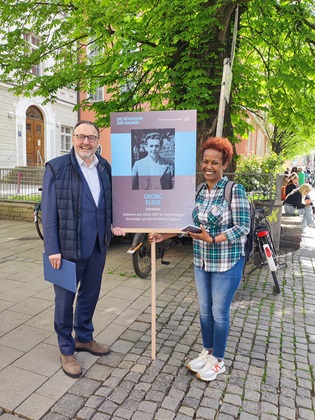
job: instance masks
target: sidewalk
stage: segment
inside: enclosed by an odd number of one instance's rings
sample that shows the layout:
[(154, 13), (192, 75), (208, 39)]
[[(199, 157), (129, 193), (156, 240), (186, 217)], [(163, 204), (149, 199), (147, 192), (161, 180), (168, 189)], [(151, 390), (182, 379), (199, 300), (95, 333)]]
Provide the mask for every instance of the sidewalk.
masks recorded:
[(18, 418), (56, 420), (75, 419), (90, 420), (125, 419), (140, 420), (239, 419), (243, 420), (262, 419), (314, 419), (315, 339), (315, 280), (314, 267), (315, 247), (314, 230), (309, 228), (303, 233), (300, 250), (286, 248), (281, 260), (287, 264), (277, 271), (283, 293), (274, 296), (272, 278), (266, 268), (254, 271), (246, 282), (242, 283), (233, 302), (230, 332), (225, 360), (227, 371), (211, 383), (200, 382), (185, 366), (187, 360), (197, 356), (202, 348), (192, 262), (192, 248), (189, 242), (174, 248), (165, 256), (172, 263), (168, 266), (157, 263), (157, 358), (151, 361), (151, 299), (150, 280), (137, 279), (132, 268), (131, 256), (127, 254), (128, 243), (114, 242), (109, 249), (101, 294), (94, 319), (96, 339), (112, 346), (110, 356), (96, 357), (86, 353), (79, 353), (78, 358), (84, 369), (84, 375), (78, 379), (71, 379), (61, 372), (57, 343), (53, 327), (53, 287), (42, 279), (42, 242), (37, 238), (34, 224), (0, 220), (0, 420), (8, 420)]

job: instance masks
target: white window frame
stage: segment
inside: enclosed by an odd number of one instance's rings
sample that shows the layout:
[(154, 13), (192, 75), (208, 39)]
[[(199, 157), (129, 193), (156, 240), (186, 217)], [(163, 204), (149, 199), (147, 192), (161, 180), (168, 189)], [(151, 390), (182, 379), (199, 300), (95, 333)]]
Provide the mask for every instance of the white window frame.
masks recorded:
[(65, 152), (69, 152), (72, 146), (72, 142), (73, 130), (71, 127), (63, 125), (61, 125), (61, 151)]
[[(41, 38), (31, 33), (27, 33), (23, 35), (24, 40), (30, 45), (31, 52), (32, 52), (38, 48), (41, 42)], [(35, 76), (41, 76), (42, 74), (42, 68), (41, 64), (35, 64), (37, 65), (33, 65), (31, 70), (29, 72)]]
[[(88, 95), (88, 100), (92, 102), (104, 101), (104, 87), (101, 86), (96, 88), (95, 92), (89, 92)], [(93, 48), (94, 46), (92, 40), (90, 40), (91, 42), (92, 43), (87, 46), (87, 54), (90, 61), (93, 62), (94, 58), (96, 57), (96, 58), (100, 55), (101, 51), (99, 48)]]
[(104, 100), (104, 87), (97, 87), (95, 93), (89, 93), (88, 97), (89, 101), (93, 102), (102, 101)]

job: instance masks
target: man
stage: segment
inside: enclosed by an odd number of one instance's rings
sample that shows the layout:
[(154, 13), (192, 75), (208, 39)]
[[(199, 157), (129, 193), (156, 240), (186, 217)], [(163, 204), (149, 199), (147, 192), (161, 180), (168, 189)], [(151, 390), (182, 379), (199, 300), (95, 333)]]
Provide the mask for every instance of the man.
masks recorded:
[(160, 152), (162, 144), (162, 140), (158, 132), (153, 132), (146, 135), (146, 144), (145, 148), (148, 154), (145, 158), (136, 161), (132, 169), (132, 190), (168, 190), (173, 188), (174, 182), (174, 166), (171, 161), (160, 156)]
[[(108, 162), (99, 155), (95, 154), (98, 146), (99, 130), (95, 124), (89, 121), (80, 121), (75, 125), (73, 137), (73, 146), (69, 154), (55, 158), (47, 163), (43, 179), (42, 207), (45, 251), (53, 268), (60, 269), (62, 257), (75, 262), (78, 287), (76, 307), (73, 316), (73, 306), (75, 294), (61, 287), (54, 285), (55, 293), (55, 307), (54, 324), (60, 350), (62, 367), (65, 374), (75, 378), (81, 376), (82, 370), (74, 355), (74, 351), (86, 351), (94, 355), (100, 356), (108, 354), (110, 350), (108, 346), (93, 341), (93, 326), (92, 319), (100, 291), (103, 270), (105, 265), (106, 253), (112, 234), (117, 235), (125, 234), (120, 228), (112, 226), (111, 168)], [(75, 340), (72, 335), (74, 328), (75, 334)]]

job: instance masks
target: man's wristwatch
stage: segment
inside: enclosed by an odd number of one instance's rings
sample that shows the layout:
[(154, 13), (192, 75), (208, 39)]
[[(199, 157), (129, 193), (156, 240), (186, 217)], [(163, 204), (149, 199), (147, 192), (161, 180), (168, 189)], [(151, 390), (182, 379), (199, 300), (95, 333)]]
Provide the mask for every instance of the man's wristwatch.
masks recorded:
[(215, 236), (211, 235), (212, 240), (212, 244), (215, 244), (216, 242)]

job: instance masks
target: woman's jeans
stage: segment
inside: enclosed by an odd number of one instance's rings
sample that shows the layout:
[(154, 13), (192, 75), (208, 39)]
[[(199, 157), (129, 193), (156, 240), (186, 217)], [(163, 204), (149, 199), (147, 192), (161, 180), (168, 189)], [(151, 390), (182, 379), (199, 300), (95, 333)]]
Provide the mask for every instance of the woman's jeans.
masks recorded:
[[(303, 216), (301, 224), (302, 229), (306, 228), (306, 226), (310, 226), (310, 225), (314, 224), (313, 214), (311, 206), (306, 206), (306, 207), (299, 209), (297, 209), (299, 216)], [(294, 215), (296, 210), (296, 208), (290, 205), (286, 204), (284, 204), (284, 209), (286, 214), (289, 214)]]
[(202, 269), (195, 267), (195, 276), (199, 302), (201, 330), (204, 349), (212, 350), (213, 357), (223, 360), (229, 331), (230, 321), (230, 308), (233, 298), (242, 278), (244, 263), (244, 257), (241, 257), (239, 261), (229, 270), (224, 272), (207, 272)]

